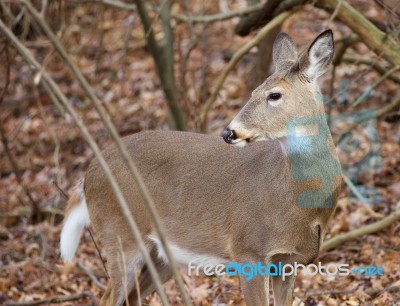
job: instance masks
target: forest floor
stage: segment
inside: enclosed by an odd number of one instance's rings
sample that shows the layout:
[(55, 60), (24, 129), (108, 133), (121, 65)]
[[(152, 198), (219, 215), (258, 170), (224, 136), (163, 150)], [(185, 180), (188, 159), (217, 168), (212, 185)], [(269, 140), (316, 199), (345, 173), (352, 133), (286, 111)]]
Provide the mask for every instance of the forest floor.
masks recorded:
[[(0, 119), (7, 139), (6, 143), (21, 176), (21, 183), (4, 149), (5, 141), (0, 146), (0, 303), (40, 300), (52, 297), (89, 293), (97, 300), (102, 296), (107, 280), (100, 258), (87, 230), (83, 234), (75, 262), (65, 265), (59, 258), (59, 238), (66, 199), (63, 193), (69, 194), (76, 182), (83, 174), (93, 156), (70, 116), (54, 106), (42, 87), (34, 84), (35, 75), (17, 54), (10, 49), (10, 85), (0, 108)], [(62, 40), (106, 107), (121, 135), (126, 135), (143, 130), (168, 129), (166, 105), (152, 61), (142, 43), (144, 39), (139, 17), (131, 12), (108, 7), (100, 8), (83, 4), (71, 9), (68, 26), (64, 31)], [(352, 267), (376, 265), (383, 268), (384, 276), (351, 275), (347, 276), (311, 276), (300, 273), (295, 282), (296, 305), (400, 305), (400, 224), (396, 223), (380, 231), (345, 243), (332, 250), (321, 253), (318, 259), (322, 264), (348, 264)], [(376, 221), (400, 208), (400, 118), (398, 114), (389, 114), (371, 124), (379, 136), (379, 148), (375, 153), (382, 162), (377, 171), (358, 174), (356, 165), (347, 167), (364, 195), (373, 190), (374, 204), (364, 204), (344, 190), (341, 195), (336, 213), (330, 223), (326, 239)], [(177, 61), (176, 68), (180, 93), (184, 107), (189, 116), (189, 130), (195, 130), (194, 118), (205, 95), (209, 94), (228, 57), (249, 39), (235, 36), (232, 29), (238, 18), (204, 27), (196, 25), (190, 33), (186, 25), (175, 24)], [(112, 143), (99, 118), (66, 65), (57, 57), (44, 37), (36, 35), (26, 39), (25, 43), (37, 57), (46, 63), (46, 67), (84, 119), (96, 141), (103, 147)], [(249, 76), (254, 68), (255, 51), (251, 51), (231, 73), (210, 114), (209, 132), (218, 135), (243, 105)], [(182, 274), (191, 297), (196, 305), (245, 305), (237, 277), (188, 277), (183, 268)], [(334, 92), (341, 90), (342, 99), (341, 112), (350, 112), (350, 105), (380, 77), (370, 66), (345, 64), (337, 67)], [(284, 27), (302, 48), (326, 25), (327, 15), (308, 7), (288, 20)], [(351, 111), (382, 107), (400, 94), (398, 84), (387, 81), (373, 89), (371, 96)], [(165, 286), (172, 305), (180, 305), (180, 298), (174, 282), (170, 280)], [(191, 52), (187, 61), (180, 56), (189, 50), (192, 35), (202, 38), (206, 45), (202, 49), (201, 41)], [(42, 220), (34, 223), (29, 217), (33, 200), (42, 210)], [(87, 305), (91, 303), (89, 294), (57, 305)], [(362, 44), (357, 44), (350, 53), (375, 58)], [(331, 23), (338, 40), (350, 33), (344, 26)], [(218, 7), (206, 0), (206, 14), (218, 13)], [(154, 293), (147, 301), (149, 305), (160, 305), (159, 297)], [(357, 151), (348, 153), (352, 159), (363, 159), (366, 154)], [(329, 73), (324, 77), (323, 92), (329, 92)], [(372, 5), (364, 14), (379, 14)], [(229, 9), (243, 7), (243, 1), (239, 1)], [(1, 64), (0, 75), (6, 75), (6, 65)], [(193, 14), (200, 14), (200, 8), (195, 4)], [(2, 63), (6, 62), (4, 52), (1, 56)]]

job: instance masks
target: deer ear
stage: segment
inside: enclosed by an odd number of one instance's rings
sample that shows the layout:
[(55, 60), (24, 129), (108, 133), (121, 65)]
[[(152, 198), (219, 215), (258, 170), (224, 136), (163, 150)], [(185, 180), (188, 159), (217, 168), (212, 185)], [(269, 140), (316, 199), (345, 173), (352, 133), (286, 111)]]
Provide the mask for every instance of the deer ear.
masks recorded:
[(298, 61), (298, 55), (296, 47), (293, 41), (288, 34), (284, 33), (279, 33), (274, 41), (273, 50), (273, 60), (275, 72), (285, 70), (289, 68)]
[(334, 45), (333, 34), (331, 30), (327, 30), (320, 34), (311, 44), (308, 50), (300, 64), (301, 68), (307, 76), (312, 79), (316, 79), (320, 77), (326, 70), (328, 65), (332, 62), (334, 51)]

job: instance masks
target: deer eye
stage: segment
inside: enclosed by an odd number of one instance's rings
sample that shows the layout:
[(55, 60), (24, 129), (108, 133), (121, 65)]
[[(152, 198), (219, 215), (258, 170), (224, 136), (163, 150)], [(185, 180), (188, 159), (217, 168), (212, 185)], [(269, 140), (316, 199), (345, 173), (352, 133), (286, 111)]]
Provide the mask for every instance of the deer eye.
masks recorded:
[(267, 98), (268, 101), (275, 101), (279, 100), (282, 96), (282, 94), (280, 93), (272, 92), (274, 93), (270, 93)]

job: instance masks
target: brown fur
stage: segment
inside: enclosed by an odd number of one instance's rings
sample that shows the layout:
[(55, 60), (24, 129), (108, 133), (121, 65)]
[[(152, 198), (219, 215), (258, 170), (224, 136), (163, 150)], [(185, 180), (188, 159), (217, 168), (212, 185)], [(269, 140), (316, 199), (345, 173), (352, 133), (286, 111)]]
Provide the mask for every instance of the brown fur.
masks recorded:
[(69, 198), (67, 205), (64, 212), (64, 220), (67, 220), (67, 218), (74, 207), (78, 206), (80, 203), (81, 198), (82, 188), (83, 181), (79, 181), (73, 189), (72, 194)]

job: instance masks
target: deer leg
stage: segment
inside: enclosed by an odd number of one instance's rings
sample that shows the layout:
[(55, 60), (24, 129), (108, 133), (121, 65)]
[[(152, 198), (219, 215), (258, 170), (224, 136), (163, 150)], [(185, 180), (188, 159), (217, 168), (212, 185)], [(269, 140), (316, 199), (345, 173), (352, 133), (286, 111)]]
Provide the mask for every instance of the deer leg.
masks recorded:
[(100, 306), (119, 306), (123, 304), (126, 298), (132, 290), (134, 286), (134, 276), (143, 266), (143, 262), (141, 254), (137, 251), (135, 252), (132, 250), (122, 252), (117, 250), (112, 252), (107, 252), (108, 258), (107, 267), (110, 278), (108, 282), (107, 288), (100, 302)]
[(245, 301), (247, 306), (265, 306), (269, 305), (269, 278), (267, 277), (257, 275), (252, 280), (247, 281), (245, 276), (240, 276), (240, 284)]
[[(282, 279), (282, 276), (272, 276), (272, 285), (274, 300), (274, 306), (292, 306), (293, 302), (293, 290), (295, 278), (296, 278), (295, 273), (285, 276), (285, 280)], [(294, 264), (297, 258), (300, 262), (301, 258), (294, 257), (287, 254), (281, 254), (276, 256), (275, 256), (273, 261), (277, 266), (280, 261), (284, 267), (285, 264)]]
[(272, 277), (272, 283), (274, 299), (274, 305), (277, 306), (292, 306), (293, 302), (293, 289), (295, 278), (294, 274), (289, 276), (285, 276), (287, 277), (283, 281), (281, 276), (276, 276)]
[[(131, 292), (128, 299), (130, 306), (140, 306), (141, 304), (147, 296), (153, 293), (156, 289), (154, 284), (150, 273), (146, 265), (142, 269), (142, 270), (138, 278), (139, 283), (140, 303), (139, 305), (138, 292), (136, 286)], [(157, 256), (157, 252), (155, 246), (150, 253), (153, 262), (161, 279), (161, 282), (164, 283), (169, 280), (172, 276), (172, 272), (169, 266), (161, 259)]]

